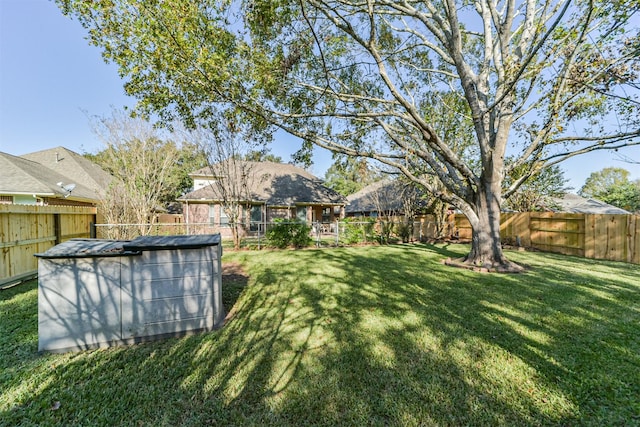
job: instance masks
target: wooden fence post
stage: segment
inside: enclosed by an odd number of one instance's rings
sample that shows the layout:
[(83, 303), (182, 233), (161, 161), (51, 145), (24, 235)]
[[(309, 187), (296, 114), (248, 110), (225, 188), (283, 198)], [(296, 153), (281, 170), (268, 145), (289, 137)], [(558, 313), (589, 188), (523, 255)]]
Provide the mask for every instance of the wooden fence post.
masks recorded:
[(628, 255), (627, 262), (638, 264), (640, 264), (640, 215), (630, 215), (628, 218), (627, 236), (628, 246)]
[(54, 226), (54, 231), (55, 239), (54, 244), (56, 245), (61, 243), (61, 241), (62, 235), (60, 213), (55, 213), (53, 214)]
[(585, 237), (584, 240), (584, 250), (585, 258), (589, 258), (593, 259), (596, 258), (595, 249), (596, 220), (595, 215), (591, 214), (585, 214), (584, 217)]

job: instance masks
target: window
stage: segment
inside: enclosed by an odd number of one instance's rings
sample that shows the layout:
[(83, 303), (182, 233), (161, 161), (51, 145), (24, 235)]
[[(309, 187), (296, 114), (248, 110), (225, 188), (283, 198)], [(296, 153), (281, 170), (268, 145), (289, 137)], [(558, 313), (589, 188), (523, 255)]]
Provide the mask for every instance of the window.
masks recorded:
[(219, 224), (222, 228), (223, 227), (229, 226), (229, 219), (225, 211), (223, 206), (220, 206), (220, 217)]
[(250, 231), (257, 231), (261, 228), (262, 220), (262, 205), (252, 205), (250, 211)]
[(306, 222), (307, 218), (307, 207), (305, 206), (298, 206), (296, 210), (296, 218), (301, 221), (304, 222)]
[(331, 220), (331, 214), (332, 208), (328, 207), (330, 208), (323, 208), (322, 211), (322, 223), (329, 223)]
[(210, 204), (209, 207), (209, 224), (211, 225), (215, 225), (215, 211), (216, 205), (212, 204)]
[(13, 202), (14, 204), (27, 205), (35, 205), (37, 204), (37, 200), (34, 196), (22, 195), (15, 195), (17, 196), (13, 196)]

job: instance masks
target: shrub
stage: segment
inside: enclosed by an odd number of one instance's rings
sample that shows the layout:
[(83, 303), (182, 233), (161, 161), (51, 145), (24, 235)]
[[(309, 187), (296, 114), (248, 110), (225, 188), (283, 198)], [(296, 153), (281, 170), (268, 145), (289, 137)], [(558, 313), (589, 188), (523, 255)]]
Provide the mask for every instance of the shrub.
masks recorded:
[(276, 219), (273, 223), (267, 230), (265, 235), (268, 245), (274, 247), (282, 249), (291, 246), (298, 248), (309, 246), (311, 240), (309, 235), (311, 228), (298, 220), (287, 222), (281, 219)]
[(387, 220), (381, 219), (379, 223), (379, 230), (378, 239), (379, 243), (383, 244), (387, 244), (389, 243), (392, 232), (394, 226), (393, 222)]
[(342, 228), (342, 238), (345, 243), (349, 245), (364, 242), (370, 242), (374, 240), (374, 230), (375, 218), (346, 218), (341, 222)]
[(401, 239), (403, 243), (408, 243), (411, 237), (412, 233), (412, 224), (409, 222), (400, 222), (396, 224), (395, 234)]
[(291, 230), (291, 244), (296, 248), (300, 248), (304, 247), (309, 246), (312, 240), (310, 236), (311, 227), (301, 222), (294, 224), (290, 224)]

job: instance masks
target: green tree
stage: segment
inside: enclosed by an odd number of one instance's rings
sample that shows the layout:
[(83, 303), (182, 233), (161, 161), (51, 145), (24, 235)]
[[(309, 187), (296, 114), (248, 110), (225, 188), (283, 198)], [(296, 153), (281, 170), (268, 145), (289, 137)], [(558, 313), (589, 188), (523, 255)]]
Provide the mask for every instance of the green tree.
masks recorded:
[(265, 162), (283, 163), (282, 157), (274, 155), (267, 150), (253, 150), (243, 156), (245, 161)]
[(370, 184), (381, 178), (380, 175), (370, 168), (368, 161), (364, 158), (359, 158), (340, 155), (334, 155), (334, 163), (325, 171), (324, 185), (345, 196), (355, 193)]
[[(535, 175), (534, 175), (518, 188), (504, 204), (505, 208), (520, 212), (528, 212), (546, 210), (554, 205), (553, 198), (562, 196), (571, 188), (567, 187), (568, 180), (564, 176), (564, 171), (557, 165), (543, 169)], [(514, 169), (511, 176), (507, 177), (505, 181), (507, 185), (511, 182), (518, 179), (520, 171)]]
[[(165, 135), (143, 119), (130, 117), (125, 112), (114, 110), (110, 117), (93, 117), (91, 121), (94, 132), (101, 138), (105, 146), (102, 150), (95, 153), (87, 153), (83, 155), (96, 163), (111, 174), (124, 179), (128, 176), (135, 176), (136, 170), (145, 169), (148, 165), (135, 165), (135, 160), (142, 160), (142, 156), (145, 151), (154, 151), (152, 158), (150, 153), (144, 154), (145, 161), (149, 162), (154, 159), (152, 163), (158, 161), (164, 156), (173, 161), (162, 173), (162, 184), (157, 190), (157, 208), (163, 208), (175, 202), (177, 198), (191, 190), (193, 182), (189, 175), (193, 171), (200, 169), (208, 164), (206, 153), (202, 150), (197, 141), (186, 140), (183, 135), (176, 133)], [(141, 138), (154, 143), (147, 142), (144, 148), (141, 144)]]
[(208, 165), (208, 160), (206, 154), (197, 143), (189, 141), (182, 140), (178, 149), (178, 158), (170, 172), (170, 175), (167, 181), (167, 187), (166, 198), (162, 200), (165, 204), (173, 203), (179, 197), (185, 194), (193, 189), (193, 180), (189, 174)]
[[(166, 207), (174, 203), (177, 198), (191, 190), (193, 187), (193, 181), (189, 174), (194, 171), (200, 169), (208, 164), (205, 153), (196, 145), (192, 143), (183, 141), (179, 146), (173, 141), (165, 141), (158, 148), (160, 152), (177, 150), (177, 156), (175, 159), (175, 163), (171, 166), (159, 196), (158, 200), (159, 206)], [(104, 169), (113, 174), (112, 152), (107, 148), (94, 153), (84, 153), (84, 156), (98, 164)], [(128, 150), (127, 146), (121, 149)]]
[(640, 212), (640, 179), (632, 182), (628, 182), (612, 189), (610, 193), (605, 197), (602, 200), (612, 205), (631, 212)]
[[(217, 1), (57, 0), (64, 12), (76, 16), (89, 31), (90, 42), (103, 48), (105, 59), (116, 63), (126, 80), (125, 91), (139, 99), (138, 109), (168, 122), (178, 117), (189, 126), (210, 125), (221, 117), (249, 125), (259, 133), (276, 127), (301, 138), (305, 149), (314, 144), (342, 154), (373, 159), (393, 169), (460, 209), (473, 225), (472, 246), (465, 262), (503, 270), (520, 270), (505, 258), (499, 241), (500, 204), (539, 171), (578, 154), (640, 143), (640, 104), (637, 100), (640, 38), (635, 22), (640, 8), (638, 1), (570, 0), (457, 1), (451, 0), (346, 2), (331, 0), (241, 0)], [(464, 108), (449, 102), (451, 116), (471, 119), (475, 159), (470, 161), (453, 148), (457, 142), (437, 127), (437, 118), (425, 112), (441, 92), (460, 100)], [(519, 177), (503, 190), (504, 178), (522, 167)], [(514, 161), (504, 162), (508, 147)], [(616, 120), (601, 120), (612, 113)]]
[(579, 193), (583, 197), (594, 198), (617, 207), (634, 212), (640, 210), (640, 180), (630, 181), (629, 178), (630, 172), (622, 168), (609, 167), (592, 173), (586, 180)]
[(582, 188), (580, 189), (579, 194), (584, 197), (591, 197), (599, 199), (612, 188), (616, 187), (628, 182), (630, 172), (622, 168), (608, 167), (590, 174)]
[(181, 151), (174, 141), (165, 139), (152, 124), (139, 118), (133, 118), (120, 111), (113, 111), (110, 117), (95, 117), (92, 124), (94, 132), (101, 138), (105, 146), (104, 150), (94, 155), (93, 160), (114, 177), (105, 197), (98, 208), (108, 224), (136, 224), (135, 228), (108, 228), (109, 238), (130, 238), (140, 234), (145, 235), (151, 230), (150, 224), (154, 221), (155, 214), (164, 207), (167, 202), (175, 200), (175, 196), (180, 179), (176, 175), (176, 166), (181, 160)]

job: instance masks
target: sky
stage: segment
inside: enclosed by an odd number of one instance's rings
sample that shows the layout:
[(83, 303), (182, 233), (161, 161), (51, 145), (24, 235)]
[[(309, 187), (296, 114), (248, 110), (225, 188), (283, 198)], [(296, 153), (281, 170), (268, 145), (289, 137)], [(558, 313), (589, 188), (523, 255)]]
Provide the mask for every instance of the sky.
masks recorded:
[[(97, 47), (91, 46), (85, 38), (86, 32), (78, 22), (63, 15), (52, 0), (0, 0), (0, 151), (16, 155), (62, 146), (79, 153), (99, 151), (103, 147), (101, 141), (92, 131), (89, 122), (90, 116), (109, 116), (112, 110), (134, 105), (136, 101), (125, 94), (116, 66), (104, 62)], [(640, 164), (626, 163), (620, 160), (621, 154), (640, 161), (640, 146), (617, 153), (601, 152), (576, 157), (561, 164), (570, 185), (577, 192), (591, 173), (607, 167), (621, 167), (629, 170), (631, 179), (640, 179)], [(271, 152), (287, 161), (300, 146), (299, 139), (280, 134), (271, 147)], [(314, 153), (311, 172), (322, 178), (332, 161), (331, 154), (318, 148)]]

